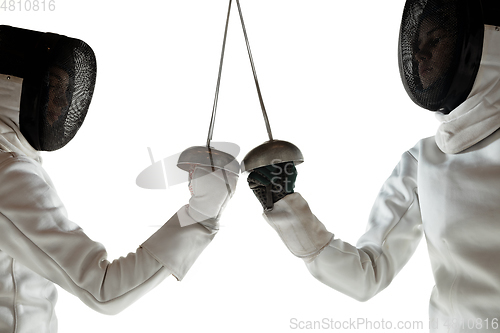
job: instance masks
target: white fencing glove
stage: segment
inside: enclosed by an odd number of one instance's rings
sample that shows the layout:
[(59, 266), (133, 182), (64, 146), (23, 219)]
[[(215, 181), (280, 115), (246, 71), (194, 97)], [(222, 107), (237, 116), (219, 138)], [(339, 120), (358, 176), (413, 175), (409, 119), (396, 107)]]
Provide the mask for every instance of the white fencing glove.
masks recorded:
[(141, 246), (145, 249), (157, 260), (170, 270), (178, 280), (182, 280), (190, 268), (215, 236), (219, 228), (219, 218), (227, 203), (234, 193), (238, 178), (237, 174), (229, 171), (215, 168), (193, 165), (189, 172), (189, 188), (192, 195), (188, 205), (181, 207), (176, 214), (145, 242)]
[[(223, 169), (210, 167), (193, 165), (189, 172), (189, 187), (191, 194), (191, 198), (186, 209), (189, 216), (195, 221), (201, 224), (210, 231), (214, 233), (218, 231), (219, 227), (219, 219), (230, 198), (234, 195), (235, 190), (238, 179), (238, 175), (232, 172)], [(182, 226), (183, 221), (180, 221)]]

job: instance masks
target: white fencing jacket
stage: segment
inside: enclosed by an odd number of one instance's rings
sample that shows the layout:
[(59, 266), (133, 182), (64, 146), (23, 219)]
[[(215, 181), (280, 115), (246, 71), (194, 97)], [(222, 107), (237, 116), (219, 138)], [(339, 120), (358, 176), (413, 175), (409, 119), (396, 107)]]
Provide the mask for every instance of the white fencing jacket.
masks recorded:
[[(435, 282), (430, 301), (430, 328), (432, 332), (474, 332), (487, 330), (500, 331), (500, 132), (500, 30), (486, 25), (483, 58), (473, 90), (465, 102), (448, 115), (437, 115), (442, 122), (436, 136), (422, 140), (414, 147), (403, 154), (400, 162), (382, 188), (372, 209), (366, 232), (354, 246), (334, 237), (312, 261), (306, 261), (307, 269), (319, 280), (329, 286), (358, 300), (366, 301), (388, 286), (395, 276), (409, 260), (424, 234), (426, 239)], [(266, 213), (266, 219), (281, 227), (286, 222), (296, 225), (314, 225), (317, 220), (299, 193), (294, 193), (277, 202), (273, 211)], [(309, 235), (299, 238), (293, 235), (292, 244), (308, 244), (315, 231), (309, 228)], [(326, 234), (318, 231), (318, 237)]]
[[(122, 310), (153, 288), (172, 273), (180, 281), (198, 256), (215, 235), (189, 217), (184, 206), (162, 227), (138, 248), (136, 252), (109, 262), (104, 246), (88, 238), (80, 227), (68, 219), (65, 209), (55, 190), (51, 181), (41, 165), (38, 153), (32, 148), (19, 131), (19, 107), (22, 79), (0, 74), (0, 333), (56, 333), (57, 322), (54, 310), (57, 297), (55, 283), (78, 297), (91, 308), (106, 314), (114, 314)], [(181, 228), (179, 220), (183, 221), (185, 226)]]

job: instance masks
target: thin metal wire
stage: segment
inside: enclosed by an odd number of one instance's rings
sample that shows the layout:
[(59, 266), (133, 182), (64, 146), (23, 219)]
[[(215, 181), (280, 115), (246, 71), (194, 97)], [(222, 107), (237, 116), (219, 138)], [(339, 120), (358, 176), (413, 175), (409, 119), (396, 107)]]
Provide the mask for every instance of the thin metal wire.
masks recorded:
[(232, 0), (230, 0), (229, 3), (226, 22), (222, 48), (220, 62), (217, 82), (215, 95), (213, 107), (211, 120), (207, 140), (207, 147), (210, 147), (210, 142), (212, 139), (216, 113), (220, 85), (221, 75), (223, 63), (225, 48), (227, 35), (229, 19), (230, 15)]
[(257, 75), (253, 59), (247, 34), (244, 22), (241, 7), (239, 1), (240, 0), (236, 0), (237, 5), (244, 35), (248, 53), (252, 69), (258, 95), (263, 115), (267, 130), (269, 138), (272, 142), (273, 138), (266, 110), (264, 104), (260, 88), (258, 81)]

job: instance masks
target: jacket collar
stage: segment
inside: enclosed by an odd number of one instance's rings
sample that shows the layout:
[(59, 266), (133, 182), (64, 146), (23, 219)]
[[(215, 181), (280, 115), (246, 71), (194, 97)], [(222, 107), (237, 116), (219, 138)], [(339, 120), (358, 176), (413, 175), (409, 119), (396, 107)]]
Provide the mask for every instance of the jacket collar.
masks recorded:
[(449, 154), (456, 154), (472, 146), (487, 137), (500, 128), (500, 27), (486, 25), (484, 34), (483, 53), (478, 73), (473, 87), (467, 99), (449, 114), (436, 113), (436, 117), (441, 123), (438, 129), (435, 137), (436, 143), (443, 152)]

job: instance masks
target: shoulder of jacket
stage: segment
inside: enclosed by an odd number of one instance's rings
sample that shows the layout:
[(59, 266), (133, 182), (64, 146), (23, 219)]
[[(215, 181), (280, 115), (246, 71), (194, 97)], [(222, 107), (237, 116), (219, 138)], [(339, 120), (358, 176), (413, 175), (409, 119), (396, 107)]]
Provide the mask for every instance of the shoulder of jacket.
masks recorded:
[(422, 153), (430, 149), (433, 149), (437, 147), (434, 136), (430, 137), (429, 137), (419, 140), (416, 145), (404, 153), (409, 155), (418, 163), (419, 160)]
[(0, 170), (15, 163), (24, 163), (36, 165), (35, 161), (25, 156), (14, 152), (8, 152), (1, 150), (0, 151)]

